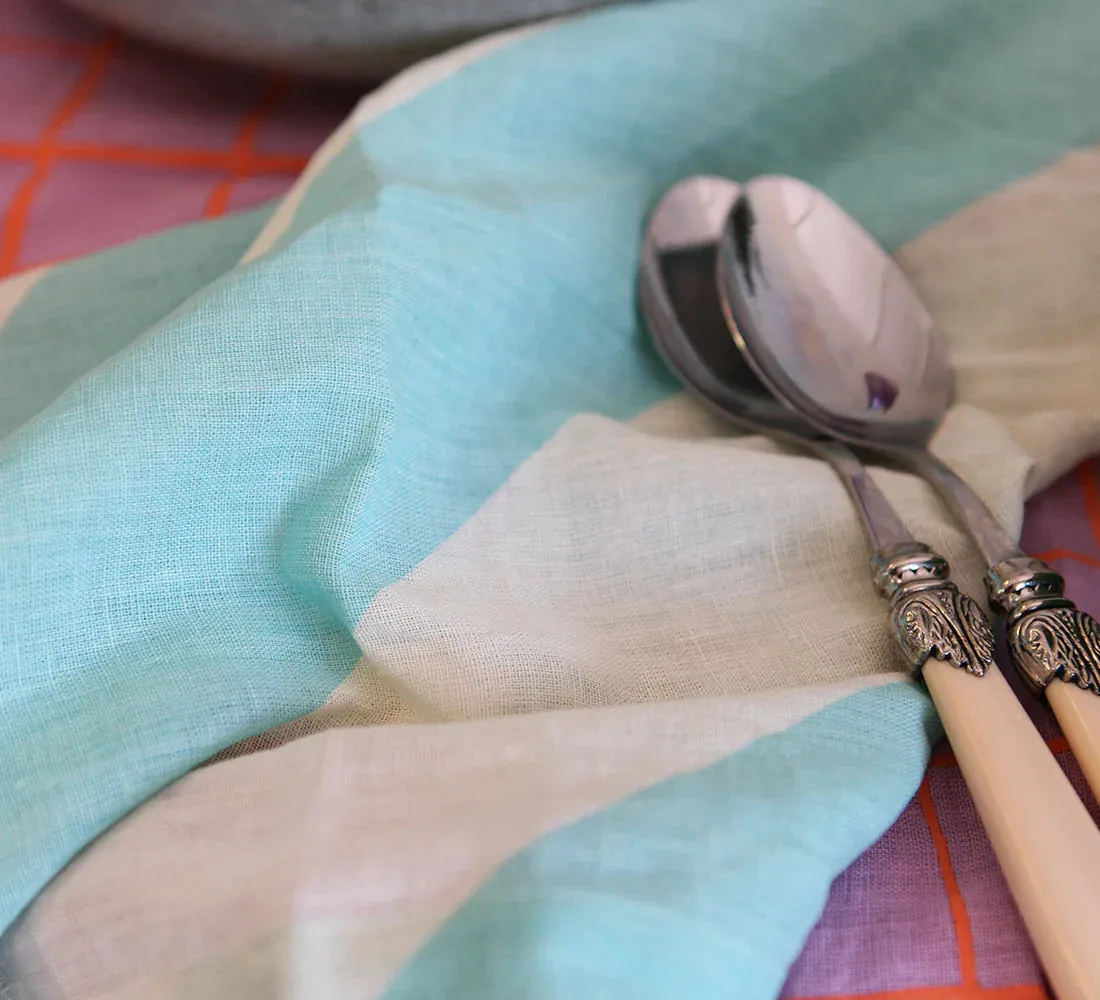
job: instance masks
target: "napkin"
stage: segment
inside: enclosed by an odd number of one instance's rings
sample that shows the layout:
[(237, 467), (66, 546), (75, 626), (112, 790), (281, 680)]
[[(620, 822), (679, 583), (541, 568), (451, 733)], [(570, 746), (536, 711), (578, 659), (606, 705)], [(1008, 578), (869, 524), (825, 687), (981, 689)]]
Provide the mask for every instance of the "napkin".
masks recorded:
[[(1095, 248), (1098, 7), (928, 0), (912, 3), (681, 0), (626, 6), (480, 42), (419, 66), (363, 101), (280, 205), (16, 278), (0, 290), (0, 399), (0, 807), (0, 981), (13, 997), (776, 997), (833, 879), (889, 826), (918, 786), (937, 727), (927, 697), (902, 674), (853, 511), (832, 472), (804, 454), (718, 424), (683, 397), (652, 351), (635, 314), (634, 273), (644, 216), (668, 184), (689, 173), (793, 173), (825, 189), (899, 256), (951, 341), (960, 395), (934, 445), (1015, 532), (1025, 499), (1098, 445)], [(959, 583), (979, 596), (982, 565), (926, 486), (903, 473), (874, 473), (917, 536), (950, 558)]]

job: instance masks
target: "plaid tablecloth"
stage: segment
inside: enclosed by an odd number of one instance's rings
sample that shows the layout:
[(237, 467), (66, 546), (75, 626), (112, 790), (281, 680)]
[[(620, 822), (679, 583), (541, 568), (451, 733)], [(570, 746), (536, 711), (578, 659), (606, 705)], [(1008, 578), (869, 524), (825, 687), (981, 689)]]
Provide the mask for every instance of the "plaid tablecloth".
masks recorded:
[(183, 59), (123, 38), (53, 5), (32, 0), (0, 0), (0, 202), (5, 206), (0, 232), (0, 274), (89, 252), (171, 226), (256, 205), (282, 194), (306, 163), (311, 153), (349, 111), (355, 97), (280, 78)]
[[(345, 114), (355, 96), (317, 89), (302, 82), (200, 64), (135, 43), (40, 0), (0, 0), (0, 276), (98, 249), (174, 225), (259, 204), (282, 193)], [(913, 1000), (1038, 1000), (1046, 996), (1040, 970), (949, 749), (935, 755), (919, 794), (888, 833), (837, 880), (824, 913), (789, 978), (784, 997)], [(1090, 461), (1031, 503), (1025, 527), (1024, 545), (1064, 573), (1080, 606), (1100, 614), (1100, 467)], [(1050, 746), (1095, 811), (1072, 757), (1045, 709), (1029, 704)]]

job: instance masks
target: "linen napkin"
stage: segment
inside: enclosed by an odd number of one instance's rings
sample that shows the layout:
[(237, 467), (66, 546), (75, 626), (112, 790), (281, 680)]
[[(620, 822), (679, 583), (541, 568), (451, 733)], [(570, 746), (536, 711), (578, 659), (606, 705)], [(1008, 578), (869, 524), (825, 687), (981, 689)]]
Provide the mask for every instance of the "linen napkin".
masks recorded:
[[(1094, 44), (1100, 12), (1071, 3), (831, 3), (683, 0), (624, 7), (482, 42), (416, 68), (364, 101), (273, 213), (226, 220), (16, 279), (0, 291), (0, 389), (7, 421), (0, 449), (0, 920), (0, 983), (15, 997), (775, 997), (835, 875), (880, 835), (916, 790), (936, 728), (926, 697), (899, 672), (884, 605), (872, 592), (856, 518), (832, 473), (811, 458), (716, 424), (682, 396), (649, 347), (634, 310), (634, 268), (645, 213), (669, 183), (688, 173), (792, 173), (824, 188), (899, 255), (951, 339), (960, 396), (934, 446), (1017, 532), (1025, 498), (1097, 446), (1094, 223), (1100, 210)], [(959, 583), (979, 595), (982, 566), (923, 483), (885, 470), (875, 476), (919, 537), (950, 557)]]

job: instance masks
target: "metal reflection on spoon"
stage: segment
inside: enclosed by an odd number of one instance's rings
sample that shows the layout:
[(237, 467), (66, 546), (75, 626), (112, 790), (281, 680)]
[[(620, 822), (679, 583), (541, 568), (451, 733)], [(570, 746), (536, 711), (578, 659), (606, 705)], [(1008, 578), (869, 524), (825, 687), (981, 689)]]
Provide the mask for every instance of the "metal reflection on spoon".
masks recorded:
[(776, 396), (830, 432), (883, 444), (903, 444), (917, 437), (928, 437), (953, 397), (953, 375), (946, 361), (946, 342), (903, 273), (869, 236), (822, 193), (794, 179), (768, 177), (750, 181), (731, 210), (720, 238), (720, 291), (733, 334), (751, 367)]

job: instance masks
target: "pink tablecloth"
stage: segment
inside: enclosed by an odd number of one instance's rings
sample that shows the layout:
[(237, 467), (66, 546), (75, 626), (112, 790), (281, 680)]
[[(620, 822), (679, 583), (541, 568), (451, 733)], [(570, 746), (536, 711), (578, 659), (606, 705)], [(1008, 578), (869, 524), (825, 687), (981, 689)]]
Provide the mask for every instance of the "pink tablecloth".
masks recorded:
[[(89, 252), (175, 224), (254, 205), (283, 193), (317, 146), (349, 110), (353, 97), (283, 79), (196, 64), (121, 38), (40, 0), (0, 0), (0, 276), (40, 263)], [(887, 834), (836, 882), (823, 916), (789, 978), (786, 997), (912, 1000), (1040, 1000), (1046, 996), (1038, 966), (952, 757), (946, 749), (935, 757), (918, 796)], [(1087, 463), (1031, 504), (1025, 528), (1025, 544), (1064, 572), (1080, 605), (1100, 614), (1100, 480), (1096, 463)], [(1080, 788), (1084, 785), (1046, 710), (1031, 706), (1051, 745)]]
[(251, 206), (281, 194), (300, 171), (311, 153), (349, 111), (355, 95), (335, 93), (273, 76), (221, 68), (177, 57), (121, 38), (44, 0), (0, 0), (0, 259), (0, 276), (34, 264), (89, 252), (170, 226)]

